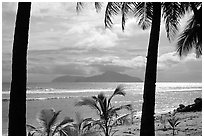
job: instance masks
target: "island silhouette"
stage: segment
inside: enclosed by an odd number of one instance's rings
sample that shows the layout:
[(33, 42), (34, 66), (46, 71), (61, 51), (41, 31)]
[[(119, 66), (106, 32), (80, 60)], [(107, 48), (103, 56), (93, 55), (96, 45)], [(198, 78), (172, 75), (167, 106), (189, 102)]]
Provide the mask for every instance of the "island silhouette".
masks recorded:
[(133, 77), (128, 75), (115, 72), (111, 71), (106, 71), (108, 72), (105, 72), (101, 74), (88, 77), (78, 76), (73, 76), (67, 75), (58, 77), (52, 80), (52, 82), (143, 82), (142, 79), (141, 79), (137, 77)]

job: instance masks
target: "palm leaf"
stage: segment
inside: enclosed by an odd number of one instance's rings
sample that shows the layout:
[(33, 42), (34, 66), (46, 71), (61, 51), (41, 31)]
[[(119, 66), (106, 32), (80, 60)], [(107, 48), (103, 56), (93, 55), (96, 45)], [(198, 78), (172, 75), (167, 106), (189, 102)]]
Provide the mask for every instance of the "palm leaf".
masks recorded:
[(125, 94), (124, 87), (121, 85), (117, 86), (117, 87), (114, 92), (112, 96), (112, 97), (116, 95), (120, 95), (125, 96), (126, 92)]
[(175, 127), (179, 124), (181, 123), (179, 122), (178, 121), (175, 125)]
[(83, 118), (82, 118), (80, 113), (78, 112), (75, 113), (76, 118), (76, 122), (77, 124), (81, 124), (83, 122)]
[[(43, 131), (39, 128), (37, 128), (29, 124), (26, 124), (26, 128), (28, 133), (28, 135), (32, 135), (33, 136), (36, 132), (41, 135), (43, 135)], [(33, 133), (32, 134), (32, 132), (33, 132)]]
[(126, 104), (128, 105), (123, 105), (119, 107), (115, 108), (111, 108), (109, 111), (109, 115), (112, 116), (113, 116), (118, 113), (116, 112), (119, 111), (123, 109), (125, 109), (129, 110), (133, 107), (132, 106), (131, 104)]
[(78, 136), (78, 131), (72, 126), (67, 125), (67, 126), (61, 129), (60, 128), (60, 133), (68, 136)]
[(120, 120), (125, 121), (123, 120), (127, 120), (127, 118), (129, 115), (130, 114), (127, 114), (123, 115), (114, 120), (114, 121), (111, 126), (117, 126), (118, 121)]
[(53, 135), (57, 132), (61, 130), (59, 128), (65, 125), (65, 124), (73, 122), (74, 120), (69, 117), (65, 117), (62, 122), (57, 125), (54, 130), (52, 134)]
[(67, 132), (64, 130), (59, 130), (60, 137), (61, 136), (68, 136)]
[(168, 121), (172, 128), (174, 125), (171, 119), (168, 119)]
[(42, 109), (38, 115), (37, 114), (37, 119), (44, 127), (45, 128), (47, 129), (48, 127), (49, 129), (50, 123), (55, 115), (55, 113), (54, 109), (43, 109), (43, 111)]
[(84, 3), (82, 2), (77, 2), (76, 9), (77, 13), (79, 13), (84, 6)]
[(101, 2), (95, 2), (95, 6), (96, 12), (99, 12), (101, 10), (102, 4)]
[(26, 124), (26, 129), (29, 131), (35, 131), (36, 129), (37, 128), (29, 124)]
[(162, 5), (163, 10), (163, 14), (162, 15), (164, 18), (167, 35), (167, 38), (170, 40), (172, 40), (176, 35), (178, 31), (178, 27), (180, 24), (179, 25), (180, 19), (184, 16), (185, 12), (185, 9), (181, 7), (182, 5), (181, 3), (177, 2), (164, 2)]
[(110, 105), (111, 99), (116, 95), (120, 95), (125, 96), (126, 92), (125, 94), (124, 87), (121, 85), (117, 86), (117, 87), (114, 92), (110, 97), (108, 100), (108, 108)]
[(143, 30), (147, 29), (151, 26), (151, 22), (153, 13), (153, 10), (152, 3), (148, 2), (138, 2), (133, 5), (135, 6), (134, 11), (135, 17), (139, 18), (138, 19), (138, 24)]
[(108, 3), (106, 7), (105, 13), (105, 17), (104, 21), (106, 29), (107, 28), (111, 28), (113, 23), (112, 20), (113, 15), (116, 15), (120, 12), (121, 8), (121, 2), (108, 2)]
[(75, 106), (81, 106), (86, 105), (94, 109), (96, 109), (100, 114), (101, 112), (101, 111), (97, 104), (96, 100), (92, 98), (82, 98), (82, 100), (76, 103)]
[(54, 112), (54, 115), (50, 121), (48, 125), (49, 125), (49, 127), (53, 126), (57, 120), (58, 115), (60, 114), (61, 110), (60, 111)]
[(188, 24), (184, 30), (180, 35), (177, 44), (177, 52), (178, 52), (180, 56), (185, 55), (186, 55), (194, 48), (195, 48), (197, 57), (200, 57), (198, 56), (202, 55), (202, 7), (197, 11), (199, 12), (194, 13), (194, 15), (188, 20)]
[(123, 1), (121, 10), (122, 18), (122, 30), (124, 30), (126, 21), (127, 19), (127, 15), (129, 11), (133, 11), (132, 3), (130, 2), (124, 2)]
[[(120, 130), (112, 130), (115, 132), (112, 132), (111, 136), (112, 136), (117, 132)], [(111, 132), (111, 131), (110, 130), (110, 132)]]

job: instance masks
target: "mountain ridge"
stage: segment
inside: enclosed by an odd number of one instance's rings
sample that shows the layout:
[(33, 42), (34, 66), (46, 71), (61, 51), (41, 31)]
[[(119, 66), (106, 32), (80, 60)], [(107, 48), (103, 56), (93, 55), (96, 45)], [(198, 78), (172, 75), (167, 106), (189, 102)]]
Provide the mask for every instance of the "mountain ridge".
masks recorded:
[(58, 77), (52, 80), (52, 82), (143, 82), (140, 78), (136, 77), (133, 77), (128, 75), (115, 72), (109, 71), (101, 74), (88, 77), (79, 76), (75, 76), (67, 75)]

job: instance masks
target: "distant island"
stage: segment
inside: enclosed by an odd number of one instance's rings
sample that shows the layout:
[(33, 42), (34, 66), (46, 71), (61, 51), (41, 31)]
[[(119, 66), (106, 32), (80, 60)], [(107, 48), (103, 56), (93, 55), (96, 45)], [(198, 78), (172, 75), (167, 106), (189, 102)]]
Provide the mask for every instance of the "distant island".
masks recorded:
[(108, 71), (102, 74), (88, 77), (78, 76), (69, 76), (69, 75), (58, 77), (51, 81), (54, 82), (143, 82), (140, 78), (136, 77), (132, 77), (128, 75), (124, 74), (117, 73), (117, 72)]

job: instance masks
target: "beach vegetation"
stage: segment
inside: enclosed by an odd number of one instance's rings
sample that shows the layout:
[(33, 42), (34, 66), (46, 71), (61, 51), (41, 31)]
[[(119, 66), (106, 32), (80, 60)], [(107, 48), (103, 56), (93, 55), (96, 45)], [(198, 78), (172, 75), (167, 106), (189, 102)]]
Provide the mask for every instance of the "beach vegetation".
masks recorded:
[(137, 113), (137, 110), (134, 110), (132, 106), (130, 109), (131, 124), (134, 124), (134, 118), (135, 118), (134, 114)]
[(59, 115), (61, 111), (59, 111), (55, 112), (54, 109), (44, 109), (40, 111), (37, 116), (37, 120), (40, 124), (39, 128), (29, 124), (26, 125), (27, 129), (27, 135), (30, 136), (90, 136), (94, 135), (94, 136), (98, 135), (98, 132), (97, 131), (93, 129), (92, 125), (93, 119), (91, 118), (87, 118), (83, 119), (80, 114), (80, 113), (77, 112), (76, 114), (76, 118), (75, 120), (69, 117), (65, 117), (61, 122), (57, 122), (58, 118)]
[(176, 117), (176, 112), (174, 112), (170, 115), (170, 119), (169, 117), (168, 121), (171, 127), (173, 132), (173, 137), (175, 135), (175, 131), (177, 126), (180, 124), (179, 119), (180, 118)]
[(131, 110), (132, 106), (131, 104), (123, 105), (121, 105), (117, 107), (114, 106), (111, 101), (113, 97), (117, 96), (118, 95), (125, 96), (124, 88), (120, 85), (119, 85), (110, 97), (106, 97), (103, 92), (97, 95), (99, 96), (94, 96), (87, 98), (82, 98), (81, 101), (77, 102), (76, 105), (77, 106), (88, 106), (95, 110), (96, 110), (97, 113), (99, 117), (99, 119), (94, 120), (92, 126), (97, 126), (101, 129), (105, 136), (115, 135), (114, 134), (119, 130), (116, 130), (113, 128), (120, 124), (122, 124), (126, 121), (123, 120), (127, 120), (127, 116), (130, 114), (119, 115), (119, 113), (118, 112), (123, 109)]
[(93, 121), (95, 121), (91, 118), (82, 118), (80, 113), (78, 112), (76, 112), (76, 117), (75, 122), (72, 123), (72, 127), (67, 127), (67, 132), (69, 133), (66, 133), (70, 136), (94, 136), (98, 135), (99, 132), (93, 127)]
[(48, 136), (61, 135), (63, 136), (67, 135), (67, 130), (66, 130), (68, 126), (71, 126), (71, 124), (74, 120), (69, 117), (65, 117), (60, 123), (57, 123), (57, 120), (59, 115), (61, 111), (57, 111), (57, 112), (53, 109), (44, 109), (39, 112), (37, 116), (37, 120), (40, 124), (39, 128), (29, 124), (26, 125), (27, 129), (27, 135), (32, 136), (36, 135), (43, 136)]

